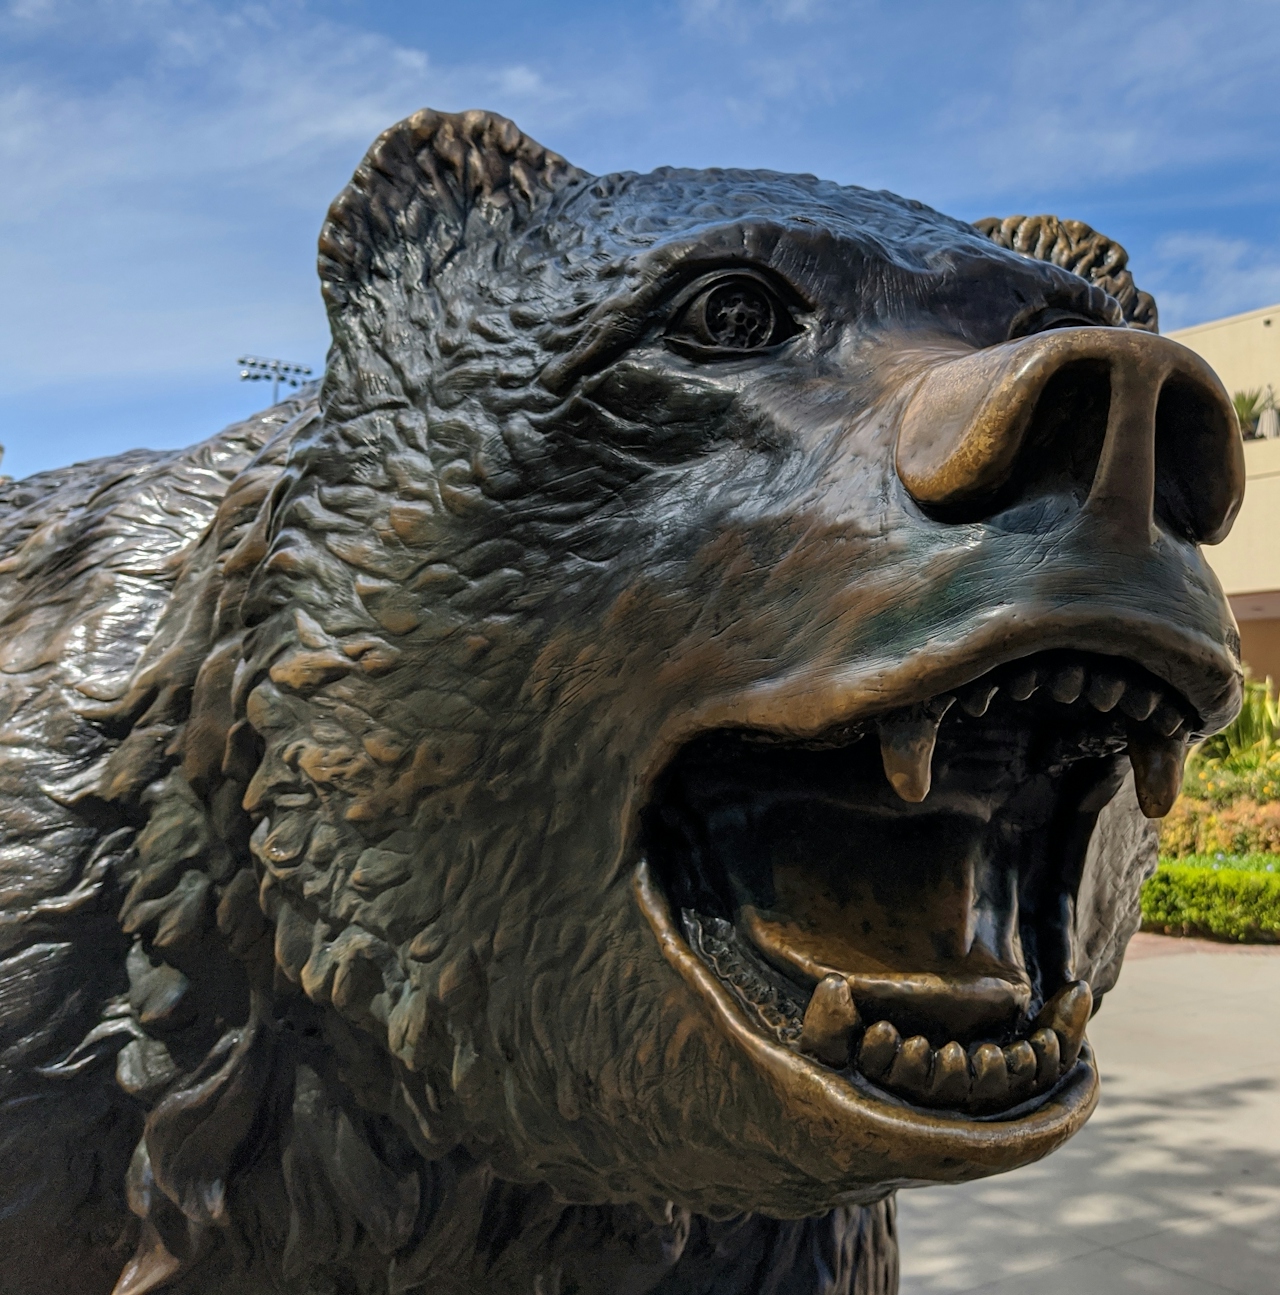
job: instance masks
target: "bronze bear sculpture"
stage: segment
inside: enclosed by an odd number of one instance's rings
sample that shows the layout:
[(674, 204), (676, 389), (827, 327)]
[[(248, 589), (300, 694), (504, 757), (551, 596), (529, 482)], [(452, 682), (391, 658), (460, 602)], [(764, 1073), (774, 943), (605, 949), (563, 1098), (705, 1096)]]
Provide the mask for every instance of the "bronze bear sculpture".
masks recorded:
[(421, 112), (381, 135), (327, 217), (319, 265), (334, 340), (322, 384), (185, 452), (133, 452), (7, 484), (0, 525), (3, 1127), (0, 1286), (11, 1295), (171, 1292), (887, 1295), (897, 1288), (893, 1191), (997, 1173), (1041, 1158), (1083, 1125), (1099, 1093), (1084, 1024), (1117, 975), (1187, 742), (1228, 722), (1240, 704), (1239, 639), (1201, 548), (1229, 530), (1244, 483), (1239, 430), (1220, 383), (1195, 355), (1155, 334), (1155, 303), (1135, 289), (1121, 249), (1084, 226), (1042, 218), (967, 225), (900, 198), (793, 175), (722, 170), (588, 176), (491, 114)]

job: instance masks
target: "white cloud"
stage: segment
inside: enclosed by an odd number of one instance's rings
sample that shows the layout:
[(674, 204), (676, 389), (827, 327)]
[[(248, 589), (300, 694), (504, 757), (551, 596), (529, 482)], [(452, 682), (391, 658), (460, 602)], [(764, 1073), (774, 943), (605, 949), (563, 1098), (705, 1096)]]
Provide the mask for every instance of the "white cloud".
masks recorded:
[(833, 29), (841, 27), (860, 6), (847, 3), (840, 5), (831, 0), (679, 0), (679, 12), (686, 28), (718, 40), (746, 41), (765, 27), (811, 26), (825, 19)]
[(27, 0), (0, 17), (0, 39), (106, 43), (121, 48), (120, 73), (76, 83), (52, 63), (10, 58), (0, 99), (0, 246), (5, 262), (6, 304), (0, 376), (10, 393), (65, 377), (206, 371), (244, 349), (302, 348), (314, 362), (325, 343), (313, 277), (314, 236), (324, 210), (377, 132), (425, 103), (450, 109), (495, 99), (519, 111), (557, 102), (537, 71), (521, 64), (474, 69), (437, 67), (423, 50), (309, 17), (299, 5), (218, 7), (206, 0), (124, 0), (32, 6)]
[(1247, 240), (1204, 233), (1186, 232), (1167, 235), (1157, 243), (1152, 271), (1148, 278), (1160, 304), (1162, 330), (1166, 331), (1280, 302), (1280, 257), (1274, 248), (1259, 246)]
[(1181, 0), (1157, 4), (1090, 0), (1069, 6), (1026, 0), (1017, 6), (996, 6), (975, 6), (969, 13), (988, 22), (939, 24), (936, 35), (955, 42), (960, 75), (942, 75), (935, 48), (921, 57), (923, 123), (920, 144), (932, 139), (940, 149), (921, 148), (915, 169), (934, 166), (954, 200), (1106, 184), (1237, 161), (1243, 164), (1270, 152), (1277, 122), (1275, 49), (1280, 49), (1280, 7), (1266, 0), (1245, 0), (1228, 8)]

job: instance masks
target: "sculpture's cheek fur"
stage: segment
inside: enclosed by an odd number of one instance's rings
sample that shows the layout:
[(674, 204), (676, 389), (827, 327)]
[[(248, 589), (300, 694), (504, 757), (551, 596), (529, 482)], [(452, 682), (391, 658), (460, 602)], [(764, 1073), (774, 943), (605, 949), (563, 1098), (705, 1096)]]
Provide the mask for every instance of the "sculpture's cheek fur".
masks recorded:
[[(553, 1182), (570, 1199), (664, 1201), (675, 1195), (706, 1210), (752, 1204), (738, 1167), (744, 1155), (759, 1155), (805, 1213), (804, 1181), (777, 1161), (777, 1134), (743, 1142), (744, 1110), (763, 1103), (746, 1125), (776, 1130), (782, 1113), (660, 957), (630, 894), (638, 777), (668, 718), (750, 678), (741, 657), (760, 648), (742, 604), (757, 591), (757, 563), (742, 542), (718, 542), (700, 563), (699, 584), (722, 610), (684, 596), (685, 569), (639, 577), (631, 564), (615, 572), (574, 556), (572, 529), (551, 553), (506, 544), (500, 568), (459, 547), (492, 502), (476, 487), (465, 524), (419, 503), (408, 531), (404, 497), (431, 496), (434, 477), (408, 478), (415, 451), (401, 442), (381, 457), (400, 463), (400, 490), (296, 485), (279, 496), (276, 537), (249, 590), (248, 610), (284, 604), (253, 627), (240, 670), (244, 714), (263, 747), (243, 804), (258, 821), (249, 844), (263, 878), (260, 900), (275, 920), (275, 961), (315, 1004), (330, 1005), (379, 1040), (399, 1063), (410, 1134), (436, 1155), (461, 1139), (517, 1180)], [(328, 428), (294, 460), (321, 459), (338, 433)], [(647, 537), (633, 525), (624, 542), (641, 550)], [(695, 1085), (671, 1084), (671, 1075), (707, 1076)], [(735, 635), (717, 634), (720, 616)]]

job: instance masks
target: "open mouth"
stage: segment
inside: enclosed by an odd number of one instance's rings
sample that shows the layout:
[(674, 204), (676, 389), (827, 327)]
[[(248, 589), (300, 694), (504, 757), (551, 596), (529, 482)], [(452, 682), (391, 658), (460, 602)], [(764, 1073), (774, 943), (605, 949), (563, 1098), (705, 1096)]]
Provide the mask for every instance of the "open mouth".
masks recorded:
[(1008, 663), (963, 688), (887, 714), (860, 719), (802, 743), (753, 729), (705, 732), (680, 750), (658, 780), (644, 819), (644, 852), (690, 947), (763, 1037), (838, 1074), (867, 1096), (971, 1119), (1008, 1119), (1032, 1110), (1062, 1086), (1079, 1064), (1094, 996), (1088, 983), (1073, 978), (1070, 925), (1091, 834), (1131, 765), (1140, 805), (1149, 818), (1164, 815), (1179, 791), (1183, 758), (1198, 717), (1183, 697), (1143, 668), (1120, 659), (1052, 651)]

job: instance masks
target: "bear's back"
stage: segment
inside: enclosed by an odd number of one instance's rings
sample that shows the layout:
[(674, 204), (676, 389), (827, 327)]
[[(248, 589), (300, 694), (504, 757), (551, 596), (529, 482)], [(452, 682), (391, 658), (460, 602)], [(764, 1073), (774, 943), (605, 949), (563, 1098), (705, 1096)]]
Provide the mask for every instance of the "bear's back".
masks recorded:
[(134, 717), (100, 718), (122, 694), (168, 602), (187, 555), (198, 543), (233, 479), (300, 414), (315, 408), (311, 391), (181, 452), (136, 451), (55, 470), (0, 487), (0, 1155), (7, 1181), (0, 1231), (7, 1295), (109, 1291), (133, 1247), (124, 1197), (124, 1171), (141, 1131), (142, 1111), (114, 1082), (114, 1058), (130, 1021), (112, 1002), (127, 992), (126, 939), (115, 916), (120, 902), (112, 865), (128, 847), (134, 826), (91, 790), (92, 777)]

